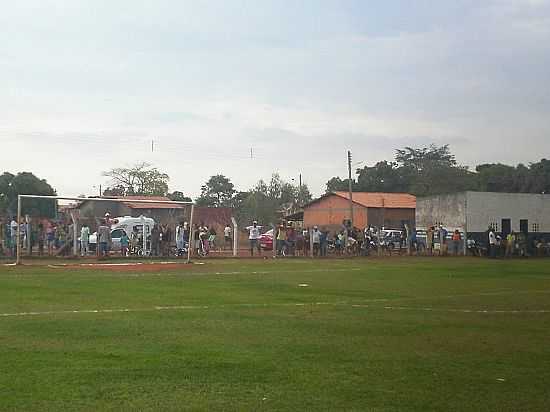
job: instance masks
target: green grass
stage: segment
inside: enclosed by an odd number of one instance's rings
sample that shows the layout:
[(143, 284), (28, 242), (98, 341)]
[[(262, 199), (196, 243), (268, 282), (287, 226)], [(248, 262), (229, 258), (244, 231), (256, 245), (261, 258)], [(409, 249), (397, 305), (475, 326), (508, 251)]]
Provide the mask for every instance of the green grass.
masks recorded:
[[(478, 259), (397, 258), (389, 259), (252, 261), (217, 260), (176, 270), (153, 272), (116, 272), (105, 270), (0, 266), (0, 313), (41, 312), (33, 315), (0, 316), (0, 410), (222, 410), (233, 411), (268, 410), (377, 410), (435, 410), (550, 411), (550, 260), (493, 261)], [(125, 312), (72, 313), (68, 310), (130, 309)]]

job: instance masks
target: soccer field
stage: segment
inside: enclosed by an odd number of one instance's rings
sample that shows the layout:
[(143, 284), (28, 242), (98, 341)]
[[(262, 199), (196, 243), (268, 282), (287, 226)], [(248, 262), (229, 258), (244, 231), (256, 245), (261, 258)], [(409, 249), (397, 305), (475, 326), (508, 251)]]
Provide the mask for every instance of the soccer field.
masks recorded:
[(397, 258), (312, 261), (308, 260), (211, 260), (199, 265), (158, 265), (87, 267), (61, 266), (0, 266), (0, 410), (290, 410), (413, 410), (417, 411), (436, 410), (550, 410), (550, 260), (512, 260)]

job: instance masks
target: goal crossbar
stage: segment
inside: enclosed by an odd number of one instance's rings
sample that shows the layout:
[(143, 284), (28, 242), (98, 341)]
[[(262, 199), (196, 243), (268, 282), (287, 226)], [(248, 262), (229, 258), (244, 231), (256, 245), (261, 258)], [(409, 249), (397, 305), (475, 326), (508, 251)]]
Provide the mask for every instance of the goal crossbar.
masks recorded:
[(16, 240), (17, 244), (16, 251), (16, 265), (21, 265), (21, 231), (20, 227), (21, 219), (21, 208), (22, 200), (26, 198), (58, 200), (83, 201), (93, 201), (116, 202), (121, 203), (126, 202), (150, 204), (190, 205), (191, 207), (189, 227), (190, 228), (188, 249), (187, 254), (187, 262), (190, 263), (191, 256), (193, 233), (194, 202), (190, 201), (153, 200), (145, 199), (114, 198), (96, 197), (74, 197), (45, 195), (32, 195), (20, 194), (18, 196), (17, 213), (17, 225)]

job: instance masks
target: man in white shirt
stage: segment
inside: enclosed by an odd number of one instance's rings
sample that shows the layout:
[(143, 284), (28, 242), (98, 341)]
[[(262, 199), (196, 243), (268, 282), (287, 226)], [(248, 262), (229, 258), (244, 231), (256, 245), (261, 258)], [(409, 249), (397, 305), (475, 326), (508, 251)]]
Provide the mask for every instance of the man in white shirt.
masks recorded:
[(493, 228), (489, 227), (488, 239), (489, 241), (489, 249), (488, 251), (489, 257), (493, 258), (496, 257), (496, 252), (497, 240), (495, 232)]
[(17, 233), (18, 225), (14, 218), (10, 223), (10, 238), (11, 242), (12, 254), (15, 255), (17, 246)]
[(313, 252), (314, 256), (318, 256), (320, 248), (321, 237), (322, 233), (319, 231), (318, 226), (314, 226), (311, 236), (311, 240), (313, 245)]
[(229, 224), (226, 224), (225, 228), (224, 229), (224, 249), (228, 249), (227, 248), (231, 249), (232, 237), (232, 230)]
[(90, 230), (87, 224), (83, 224), (82, 228), (81, 229), (80, 239), (81, 243), (81, 256), (87, 256), (89, 251), (89, 242)]
[(257, 221), (253, 221), (252, 227), (251, 225), (246, 228), (249, 232), (249, 236), (250, 248), (251, 256), (253, 256), (254, 247), (255, 248), (257, 248), (259, 254), (261, 255), (261, 250), (259, 240), (261, 235), (260, 234), (260, 230), (263, 226), (258, 226)]

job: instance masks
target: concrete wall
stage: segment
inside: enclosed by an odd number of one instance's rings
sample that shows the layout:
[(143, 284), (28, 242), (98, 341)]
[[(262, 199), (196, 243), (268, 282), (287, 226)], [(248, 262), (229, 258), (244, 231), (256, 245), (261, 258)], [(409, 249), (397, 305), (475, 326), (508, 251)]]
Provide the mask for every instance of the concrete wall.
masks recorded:
[(415, 227), (415, 209), (379, 208), (368, 208), (368, 218), (367, 220), (368, 224), (378, 227), (383, 227), (395, 229), (399, 229), (403, 228), (405, 222), (411, 226)]
[(550, 195), (514, 193), (472, 192), (463, 192), (454, 194), (443, 195), (417, 199), (416, 220), (417, 227), (427, 227), (431, 225), (440, 223), (449, 228), (465, 228), (470, 233), (482, 233), (486, 231), (489, 225), (493, 225), (498, 232), (502, 232), (502, 219), (511, 219), (511, 229), (516, 232), (520, 231), (520, 220), (524, 219), (528, 220), (528, 233), (534, 233), (533, 224), (537, 225), (537, 231), (541, 233), (550, 233)]
[(421, 228), (426, 228), (435, 225), (441, 224), (448, 228), (464, 228), (466, 223), (466, 192), (421, 198), (417, 198), (416, 219), (416, 227)]
[(467, 192), (467, 230), (470, 232), (481, 232), (487, 230), (488, 225), (492, 224), (496, 224), (497, 231), (500, 232), (502, 219), (511, 219), (511, 229), (516, 232), (520, 230), (520, 219), (528, 219), (528, 231), (533, 233), (533, 224), (538, 224), (538, 232), (550, 232), (550, 195), (536, 194), (510, 193), (476, 192)]

